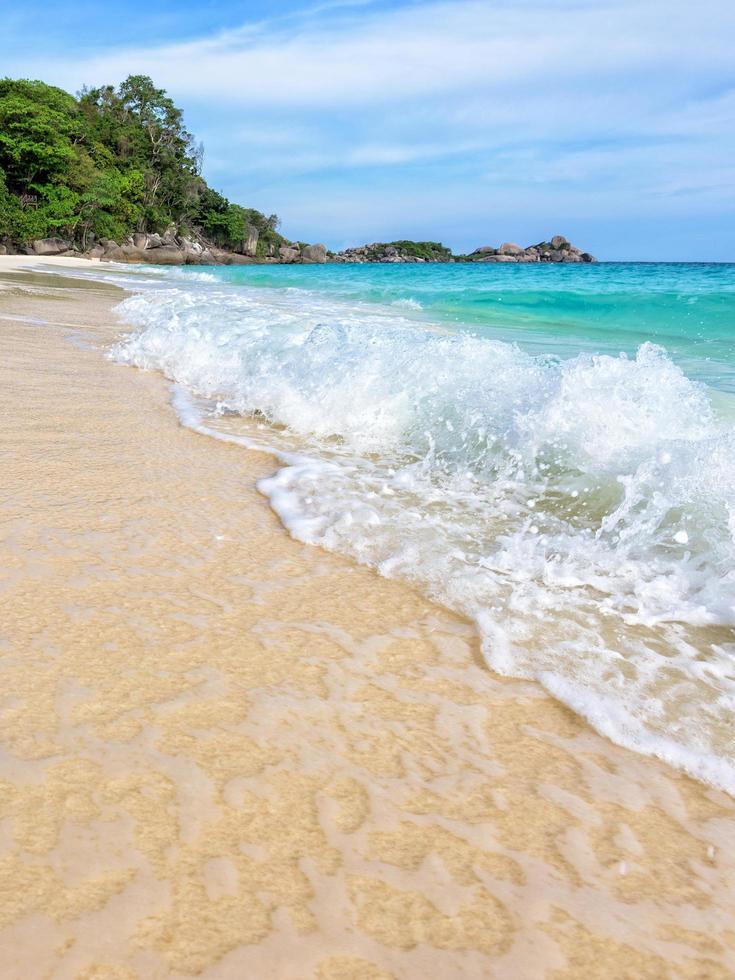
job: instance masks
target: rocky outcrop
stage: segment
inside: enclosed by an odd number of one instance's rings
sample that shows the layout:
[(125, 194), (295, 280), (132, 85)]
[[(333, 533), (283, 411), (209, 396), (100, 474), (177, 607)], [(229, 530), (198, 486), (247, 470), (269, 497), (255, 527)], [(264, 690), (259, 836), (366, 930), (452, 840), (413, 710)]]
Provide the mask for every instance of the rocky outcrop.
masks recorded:
[(520, 263), (550, 262), (555, 263), (589, 263), (598, 261), (589, 253), (583, 251), (569, 242), (565, 237), (557, 235), (547, 242), (546, 241), (524, 248), (514, 243), (505, 242), (497, 248), (490, 246), (482, 246), (466, 257), (466, 261), (501, 263), (513, 262)]
[[(76, 251), (71, 243), (57, 237), (36, 240), (21, 250), (26, 254), (41, 256), (69, 255), (104, 261), (161, 265), (198, 265), (271, 263), (292, 264), (322, 264), (326, 262), (354, 264), (369, 263), (406, 263), (419, 264), (441, 262), (520, 263), (589, 263), (597, 261), (592, 255), (571, 244), (565, 237), (558, 235), (546, 241), (525, 247), (507, 241), (496, 247), (487, 245), (477, 248), (470, 255), (454, 256), (449, 249), (439, 243), (405, 241), (366, 244), (331, 254), (323, 244), (306, 245), (285, 240), (279, 247), (269, 242), (258, 251), (259, 236), (257, 228), (249, 228), (247, 237), (235, 251), (220, 249), (202, 239), (180, 235), (172, 224), (163, 234), (138, 232), (119, 242), (104, 238), (90, 242), (84, 252)], [(11, 247), (4, 243), (2, 248), (8, 252)]]
[(433, 242), (415, 242), (407, 240), (389, 243), (373, 243), (347, 249), (330, 256), (329, 262), (354, 264), (371, 263), (407, 263), (414, 264), (442, 262), (451, 262), (455, 261), (450, 250), (439, 243)]

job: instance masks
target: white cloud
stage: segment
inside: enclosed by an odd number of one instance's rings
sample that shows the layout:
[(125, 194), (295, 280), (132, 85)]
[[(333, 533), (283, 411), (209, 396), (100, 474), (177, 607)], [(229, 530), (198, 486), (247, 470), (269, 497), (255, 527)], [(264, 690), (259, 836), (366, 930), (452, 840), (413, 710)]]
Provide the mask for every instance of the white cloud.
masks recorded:
[(566, 87), (587, 79), (590, 84), (611, 79), (626, 92), (638, 77), (664, 72), (671, 92), (680, 89), (692, 72), (731, 69), (735, 6), (721, 0), (702, 0), (696, 5), (680, 0), (599, 0), (521, 1), (510, 5), (494, 0), (457, 0), (377, 12), (365, 9), (331, 27), (329, 17), (283, 28), (276, 20), (184, 44), (106, 52), (86, 60), (71, 59), (37, 65), (42, 75), (50, 68), (70, 85), (122, 77), (132, 71), (147, 71), (169, 89), (194, 98), (211, 97), (248, 106), (333, 106), (379, 104), (470, 90), (496, 91), (506, 97)]

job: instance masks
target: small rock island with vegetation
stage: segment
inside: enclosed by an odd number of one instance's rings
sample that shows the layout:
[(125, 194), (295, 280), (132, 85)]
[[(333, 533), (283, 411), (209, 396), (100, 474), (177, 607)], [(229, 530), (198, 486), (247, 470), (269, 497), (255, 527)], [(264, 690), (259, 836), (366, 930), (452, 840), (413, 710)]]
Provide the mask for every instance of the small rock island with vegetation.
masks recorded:
[(209, 186), (202, 175), (203, 147), (185, 127), (181, 109), (145, 75), (133, 75), (117, 86), (84, 89), (77, 97), (40, 81), (0, 79), (0, 254), (66, 255), (126, 263), (181, 264), (323, 263), (592, 262), (596, 260), (560, 236), (526, 248), (510, 243), (479, 248), (469, 255), (456, 255), (439, 242), (398, 241), (365, 245), (334, 253), (321, 244), (294, 243), (279, 233), (279, 217), (233, 203)]

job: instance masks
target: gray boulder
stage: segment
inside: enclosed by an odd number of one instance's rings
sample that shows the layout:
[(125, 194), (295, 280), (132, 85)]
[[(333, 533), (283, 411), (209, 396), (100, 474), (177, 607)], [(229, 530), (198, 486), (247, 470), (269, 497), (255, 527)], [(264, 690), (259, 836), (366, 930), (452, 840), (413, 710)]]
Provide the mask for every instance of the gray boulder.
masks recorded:
[(302, 259), (304, 263), (313, 264), (322, 264), (326, 263), (327, 255), (327, 250), (325, 245), (318, 243), (317, 244), (307, 245), (302, 251)]
[(203, 251), (203, 247), (200, 243), (182, 237), (180, 240), (180, 245), (184, 258), (185, 264), (199, 264), (201, 260), (201, 255)]
[(127, 260), (122, 248), (117, 243), (112, 240), (106, 239), (101, 239), (100, 242), (104, 250), (103, 257), (106, 261), (110, 261), (123, 262)]
[(288, 264), (296, 262), (300, 256), (300, 252), (297, 248), (286, 246), (280, 246), (278, 251), (282, 262)]
[(525, 251), (522, 247), (514, 243), (508, 242), (502, 244), (498, 249), (498, 253), (501, 255), (505, 255), (516, 256), (520, 255)]
[(177, 226), (172, 222), (167, 228), (161, 238), (162, 242), (164, 246), (173, 246), (177, 245)]
[(70, 247), (68, 243), (57, 237), (36, 240), (32, 242), (32, 246), (33, 254), (41, 256), (48, 256), (59, 255), (64, 252), (68, 251)]
[(142, 263), (146, 261), (146, 256), (143, 248), (137, 248), (135, 245), (123, 244), (120, 249), (124, 256), (126, 261), (132, 263)]
[(148, 235), (144, 233), (135, 233), (132, 237), (132, 243), (137, 249), (143, 250), (148, 247)]
[(552, 238), (549, 244), (550, 244), (553, 250), (562, 250), (569, 247), (570, 243), (564, 236), (558, 235)]
[(177, 247), (168, 245), (164, 245), (160, 247), (146, 250), (143, 261), (158, 265), (177, 265), (185, 263), (185, 253)]
[(244, 255), (252, 257), (256, 257), (259, 234), (257, 227), (248, 226), (248, 238), (244, 241), (242, 249)]

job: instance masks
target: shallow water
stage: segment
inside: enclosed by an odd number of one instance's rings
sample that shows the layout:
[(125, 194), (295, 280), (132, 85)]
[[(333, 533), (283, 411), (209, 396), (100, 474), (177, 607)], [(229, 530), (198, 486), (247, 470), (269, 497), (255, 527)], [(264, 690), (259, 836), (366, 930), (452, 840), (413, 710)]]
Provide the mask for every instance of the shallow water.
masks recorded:
[(161, 370), (178, 385), (176, 400), (182, 419), (203, 431), (280, 453), (282, 467), (259, 486), (292, 534), (405, 580), (476, 621), (488, 664), (505, 675), (533, 678), (618, 743), (659, 756), (718, 786), (735, 792), (735, 753), (731, 722), (735, 698), (735, 438), (730, 392), (735, 389), (735, 266), (602, 265), (558, 267), (244, 267), (125, 274), (141, 288), (121, 309), (136, 330), (112, 352), (120, 361)]

